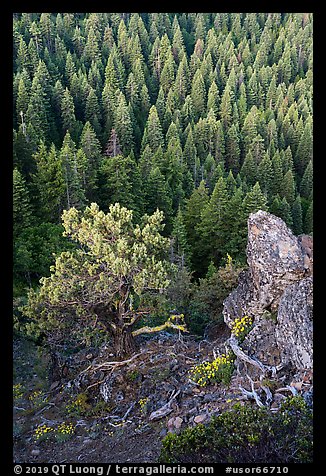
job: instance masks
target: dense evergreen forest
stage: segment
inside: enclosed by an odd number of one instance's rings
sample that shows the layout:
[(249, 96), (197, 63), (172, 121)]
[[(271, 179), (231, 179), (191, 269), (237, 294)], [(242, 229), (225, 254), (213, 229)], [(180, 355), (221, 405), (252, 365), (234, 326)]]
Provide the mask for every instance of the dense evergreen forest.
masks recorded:
[(244, 265), (248, 215), (261, 208), (282, 218), (296, 234), (312, 233), (312, 151), (313, 147), (312, 95), (313, 87), (312, 14), (245, 13), (16, 13), (13, 19), (14, 46), (13, 111), (14, 142), (13, 146), (14, 280), (16, 296), (23, 294), (25, 288), (36, 285), (40, 277), (49, 275), (54, 255), (74, 245), (62, 235), (62, 211), (74, 207), (81, 210), (95, 201), (104, 213), (116, 202), (133, 211), (135, 222), (159, 208), (164, 214), (164, 235), (171, 238), (170, 259), (183, 270), (183, 277), (209, 279), (232, 261)]

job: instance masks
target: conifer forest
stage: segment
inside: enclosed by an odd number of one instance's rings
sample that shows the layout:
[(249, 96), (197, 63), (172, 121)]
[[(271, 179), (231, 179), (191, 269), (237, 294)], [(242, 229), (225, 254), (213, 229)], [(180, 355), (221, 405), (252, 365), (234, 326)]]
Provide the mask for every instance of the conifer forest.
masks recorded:
[[(78, 450), (73, 435), (77, 417), (92, 421), (116, 413), (110, 396), (121, 382), (103, 385), (105, 365), (91, 359), (103, 357), (112, 363), (112, 372), (117, 361), (135, 363), (145, 345), (149, 354), (171, 344), (189, 346), (177, 353), (195, 361), (198, 342), (202, 342), (206, 360), (213, 359), (209, 340), (228, 338), (223, 320), (223, 302), (237, 285), (239, 276), (247, 267), (248, 217), (260, 209), (282, 219), (295, 236), (313, 234), (313, 15), (309, 13), (13, 13), (13, 267), (14, 326), (19, 358), (25, 352), (35, 359), (37, 379), (28, 390), (16, 369), (14, 390), (17, 401), (25, 397), (33, 407), (28, 416), (16, 415), (17, 461), (40, 461), (38, 444), (53, 435), (53, 446), (69, 439), (76, 452), (64, 457), (77, 459)], [(151, 416), (148, 421), (162, 421), (157, 409), (178, 429), (172, 409), (178, 393), (167, 393), (168, 411), (144, 387), (151, 364), (139, 375), (144, 362), (124, 370), (127, 384), (143, 390), (135, 407), (128, 400), (128, 386), (124, 387), (125, 421)], [(271, 450), (270, 461), (309, 462), (308, 437), (303, 436), (311, 418), (297, 395), (291, 398), (302, 423), (290, 423), (296, 442), (287, 440), (283, 454)], [(162, 447), (153, 448), (153, 456), (141, 456), (143, 461), (184, 462), (210, 462), (209, 458), (190, 460), (174, 452), (183, 445), (184, 454), (193, 454), (186, 437), (170, 446), (169, 432)], [(243, 417), (255, 435), (254, 422), (262, 420), (261, 428), (275, 426), (275, 440), (283, 439), (281, 413), (266, 415), (256, 404)], [(60, 424), (46, 426), (37, 414), (54, 396), (64, 414), (46, 417)], [(244, 450), (233, 457), (236, 462), (257, 462), (267, 447), (262, 438), (255, 457)], [(117, 418), (106, 431), (102, 425), (100, 438), (116, 438)], [(163, 366), (156, 375), (155, 385), (171, 385)], [(214, 385), (230, 385), (230, 376), (226, 370)], [(213, 355), (227, 370), (234, 358)], [(91, 364), (93, 373), (87, 382), (80, 378)], [(61, 449), (43, 456), (54, 463)], [(141, 446), (146, 446), (144, 433), (136, 431)], [(229, 453), (221, 453), (221, 461), (231, 461)], [(165, 434), (160, 426), (156, 440), (161, 441)], [(92, 455), (100, 463), (101, 448)], [(63, 407), (59, 391), (64, 393), (67, 406)], [(123, 460), (123, 447), (129, 439), (128, 434), (120, 445)], [(241, 329), (254, 324), (248, 317)], [(239, 443), (230, 440), (230, 453)], [(26, 434), (33, 441), (27, 449)], [(34, 419), (27, 428), (25, 418)], [(229, 432), (227, 419), (221, 423)], [(90, 435), (99, 431), (90, 426)], [(97, 436), (89, 437), (92, 445)]]

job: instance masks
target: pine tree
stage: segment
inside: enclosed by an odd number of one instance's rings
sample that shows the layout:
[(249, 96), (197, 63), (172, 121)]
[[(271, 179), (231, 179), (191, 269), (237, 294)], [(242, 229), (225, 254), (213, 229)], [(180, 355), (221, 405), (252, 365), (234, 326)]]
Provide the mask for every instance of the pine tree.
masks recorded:
[(258, 181), (263, 192), (266, 196), (270, 196), (272, 188), (273, 176), (273, 170), (272, 163), (268, 154), (265, 154), (258, 167), (257, 172)]
[(205, 84), (201, 72), (197, 70), (193, 78), (192, 82), (191, 95), (194, 111), (195, 118), (199, 119), (197, 118), (204, 116), (206, 109), (206, 93)]
[(49, 126), (48, 121), (46, 103), (45, 99), (46, 95), (43, 88), (41, 84), (35, 76), (32, 83), (32, 91), (26, 114), (26, 124), (30, 124), (33, 128), (38, 134), (38, 141), (43, 139), (44, 141), (48, 136)]
[(283, 179), (282, 183), (282, 187), (281, 196), (286, 198), (287, 202), (291, 207), (295, 199), (295, 181), (294, 176), (292, 170), (288, 170), (284, 176)]
[(309, 162), (312, 158), (313, 148), (313, 141), (312, 128), (310, 122), (307, 122), (299, 142), (294, 158), (294, 163), (296, 171), (300, 176), (302, 176)]
[(292, 213), (293, 227), (293, 231), (296, 236), (302, 234), (303, 230), (303, 217), (300, 194), (299, 196), (298, 194), (292, 206)]
[(272, 157), (273, 174), (272, 191), (273, 195), (279, 194), (279, 196), (282, 192), (283, 173), (281, 160), (280, 159), (280, 155), (278, 152)]
[(69, 132), (67, 132), (64, 139), (59, 155), (63, 168), (63, 172), (65, 183), (66, 194), (64, 208), (69, 209), (72, 207), (83, 208), (86, 202), (85, 195), (86, 179), (87, 159), (82, 150), (77, 151), (74, 141), (72, 140)]
[(68, 131), (72, 132), (75, 126), (76, 122), (74, 103), (71, 95), (68, 89), (69, 88), (66, 88), (63, 95), (61, 102), (61, 113), (63, 132), (65, 133)]
[(213, 81), (210, 86), (208, 91), (207, 104), (207, 111), (213, 110), (215, 114), (215, 116), (217, 116), (219, 111), (219, 103), (220, 101), (219, 96), (219, 92), (215, 81)]
[(13, 173), (13, 237), (16, 238), (21, 234), (23, 230), (30, 226), (32, 222), (32, 211), (30, 201), (29, 194), (26, 183), (22, 175), (17, 168), (14, 168)]
[(300, 192), (301, 196), (309, 200), (313, 199), (312, 198), (313, 192), (313, 167), (312, 162), (310, 159), (306, 168), (301, 181), (300, 186)]
[(307, 210), (304, 220), (304, 233), (307, 234), (312, 234), (313, 230), (313, 201), (312, 201)]
[(115, 112), (114, 128), (119, 138), (120, 143), (123, 154), (126, 156), (130, 153), (133, 147), (133, 129), (129, 111), (125, 98), (122, 92), (121, 92), (118, 99), (117, 108)]
[(228, 170), (232, 170), (235, 174), (239, 172), (240, 164), (240, 157), (239, 136), (238, 131), (236, 125), (232, 124), (230, 128), (228, 129), (226, 137), (226, 162)]
[(293, 226), (293, 221), (291, 212), (291, 208), (285, 197), (284, 196), (280, 203), (280, 209), (278, 217), (279, 216), (291, 229)]
[(248, 192), (244, 198), (243, 203), (243, 207), (246, 218), (248, 218), (249, 214), (254, 213), (260, 210), (267, 211), (268, 209), (266, 196), (262, 192), (260, 186), (258, 182), (256, 182), (252, 189)]
[(255, 163), (251, 152), (249, 151), (246, 155), (245, 159), (242, 165), (240, 172), (240, 174), (243, 179), (246, 178), (248, 185), (252, 186), (257, 182), (258, 178), (258, 174), (257, 167)]
[(152, 106), (149, 112), (149, 114), (145, 128), (142, 144), (142, 148), (144, 149), (147, 143), (153, 152), (157, 150), (159, 146), (164, 146), (164, 142), (161, 124), (158, 115), (157, 111), (155, 106)]
[(198, 227), (200, 231), (202, 239), (202, 245), (206, 252), (209, 259), (218, 260), (222, 255), (222, 251), (226, 241), (227, 241), (228, 232), (226, 224), (228, 209), (228, 203), (229, 201), (225, 178), (220, 177), (216, 184), (208, 204), (203, 211), (201, 221)]
[(203, 261), (204, 251), (201, 245), (201, 232), (198, 227), (201, 220), (201, 216), (209, 201), (208, 192), (204, 181), (201, 181), (199, 187), (195, 189), (186, 203), (184, 213), (184, 221), (186, 229), (188, 242), (192, 251), (191, 258), (192, 269), (197, 271), (201, 269), (203, 271)]
[(189, 260), (190, 252), (190, 248), (188, 244), (187, 239), (186, 227), (185, 227), (183, 214), (181, 209), (179, 205), (177, 214), (173, 221), (172, 238), (172, 247), (174, 256), (173, 257), (172, 262), (179, 264), (179, 267), (183, 268), (188, 264)]
[(53, 143), (52, 143), (48, 151), (43, 141), (41, 142), (38, 149), (37, 153), (34, 154), (37, 170), (33, 177), (33, 183), (38, 195), (38, 202), (37, 211), (41, 219), (48, 222), (56, 223), (60, 223), (60, 219), (63, 208), (63, 204), (65, 196), (65, 185), (62, 166), (62, 163), (58, 156), (57, 151)]
[(118, 203), (130, 209), (135, 209), (135, 198), (133, 194), (133, 174), (136, 168), (135, 162), (128, 157), (123, 157), (121, 154), (116, 156), (103, 158), (100, 164), (98, 175), (99, 193), (99, 204), (104, 211), (108, 210), (110, 204)]
[(86, 102), (85, 111), (85, 118), (87, 122), (88, 120), (99, 138), (101, 135), (101, 121), (100, 108), (97, 96), (95, 90), (91, 87), (90, 87)]
[(172, 199), (170, 191), (166, 181), (163, 175), (157, 166), (154, 166), (150, 171), (147, 181), (145, 184), (145, 205), (146, 213), (150, 214), (158, 208), (160, 210), (164, 212), (165, 221), (171, 232)]
[(221, 100), (220, 110), (220, 114), (224, 127), (225, 131), (226, 130), (230, 127), (232, 118), (232, 110), (231, 95), (230, 88), (226, 87), (223, 93)]

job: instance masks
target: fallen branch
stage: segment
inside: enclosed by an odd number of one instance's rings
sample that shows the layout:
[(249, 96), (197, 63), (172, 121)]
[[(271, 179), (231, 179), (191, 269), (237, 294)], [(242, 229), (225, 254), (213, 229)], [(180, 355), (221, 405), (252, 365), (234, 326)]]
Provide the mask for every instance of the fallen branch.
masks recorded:
[(159, 409), (151, 413), (149, 417), (149, 420), (159, 419), (162, 418), (172, 412), (171, 405), (173, 400), (179, 395), (180, 391), (179, 389), (177, 392), (173, 392), (172, 396), (168, 402), (168, 403), (163, 406)]
[(106, 362), (99, 364), (95, 365), (91, 365), (89, 366), (81, 372), (79, 373), (82, 374), (86, 373), (90, 370), (94, 371), (93, 372), (104, 369), (110, 370), (110, 368), (114, 368), (122, 366), (131, 362), (141, 355), (145, 354), (143, 353), (145, 352), (141, 352), (137, 354), (136, 354), (129, 359), (128, 360), (111, 362)]
[(285, 387), (283, 387), (276, 390), (275, 393), (280, 393), (284, 391), (290, 391), (294, 396), (298, 395), (298, 392), (296, 388), (292, 386), (288, 385)]
[(247, 373), (247, 377), (250, 382), (252, 390), (251, 392), (245, 389), (240, 385), (239, 384), (239, 388), (243, 394), (245, 396), (249, 399), (254, 399), (259, 407), (263, 407), (265, 406), (262, 402), (255, 390), (254, 387), (254, 383), (253, 381)]

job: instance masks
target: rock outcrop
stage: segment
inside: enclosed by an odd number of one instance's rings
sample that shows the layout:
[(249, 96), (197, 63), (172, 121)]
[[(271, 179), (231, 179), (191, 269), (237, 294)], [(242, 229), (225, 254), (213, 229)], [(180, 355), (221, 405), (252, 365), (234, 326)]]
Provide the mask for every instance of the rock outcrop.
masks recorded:
[(313, 360), (313, 324), (312, 320), (313, 314), (313, 281), (311, 276), (287, 287), (280, 301), (277, 317), (277, 323), (275, 331), (276, 339), (277, 344), (281, 352), (281, 358), (284, 363), (291, 363), (295, 368), (302, 369), (308, 369), (312, 368)]
[[(304, 234), (297, 238), (282, 220), (269, 213), (261, 211), (250, 215), (248, 221), (248, 234), (247, 255), (248, 269), (240, 274), (238, 286), (228, 297), (224, 302), (224, 320), (231, 330), (235, 319), (248, 315), (254, 317), (254, 326), (241, 344), (242, 350), (249, 356), (260, 361), (264, 365), (274, 367), (281, 365), (291, 365), (298, 370), (308, 369), (312, 368), (312, 293), (313, 247), (312, 238)], [(238, 361), (239, 366), (243, 365)]]

